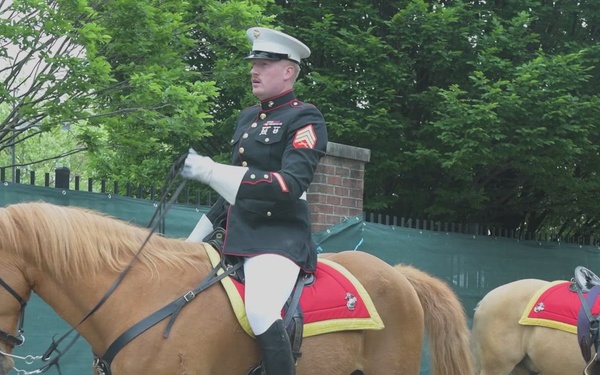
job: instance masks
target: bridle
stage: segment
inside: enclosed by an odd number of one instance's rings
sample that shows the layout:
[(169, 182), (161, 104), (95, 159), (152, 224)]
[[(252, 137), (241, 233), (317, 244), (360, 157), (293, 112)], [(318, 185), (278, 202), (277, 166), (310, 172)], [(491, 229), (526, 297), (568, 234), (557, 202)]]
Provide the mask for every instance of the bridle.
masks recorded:
[(0, 330), (0, 341), (2, 341), (14, 348), (16, 346), (20, 346), (24, 343), (25, 339), (23, 333), (24, 333), (23, 326), (24, 325), (25, 309), (27, 302), (8, 284), (0, 277), (0, 285), (16, 299), (20, 304), (20, 315), (18, 323), (16, 335)]
[[(10, 356), (24, 359), (28, 364), (36, 359), (40, 359), (44, 361), (49, 361), (46, 365), (32, 372), (24, 372), (24, 374), (32, 374), (42, 373), (48, 370), (51, 366), (56, 366), (60, 375), (60, 368), (58, 364), (59, 359), (66, 353), (80, 336), (78, 333), (68, 343), (63, 351), (57, 351), (58, 345), (72, 333), (104, 303), (125, 277), (149, 240), (165, 216), (170, 206), (174, 203), (186, 184), (185, 180), (179, 184), (173, 193), (170, 199), (168, 199), (168, 194), (183, 166), (184, 161), (187, 154), (183, 154), (171, 166), (169, 172), (160, 201), (147, 227), (151, 230), (148, 235), (126, 267), (101, 299), (81, 320), (78, 324), (74, 326), (57, 340), (53, 339), (53, 342), (42, 356), (32, 356), (20, 357), (12, 355)], [(21, 305), (19, 318), (16, 336), (0, 329), (0, 341), (4, 342), (12, 347), (21, 346), (25, 342), (23, 324), (24, 326), (25, 308), (27, 302), (8, 284), (0, 277), (0, 285), (14, 297)], [(0, 354), (5, 355), (9, 354), (4, 353), (0, 349)], [(53, 352), (59, 353), (52, 358)]]

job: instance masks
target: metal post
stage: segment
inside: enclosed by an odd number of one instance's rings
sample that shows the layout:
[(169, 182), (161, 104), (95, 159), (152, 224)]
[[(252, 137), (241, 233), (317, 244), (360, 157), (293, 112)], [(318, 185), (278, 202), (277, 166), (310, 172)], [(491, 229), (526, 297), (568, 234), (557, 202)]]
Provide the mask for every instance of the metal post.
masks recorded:
[(58, 188), (69, 189), (69, 187), (70, 171), (68, 167), (60, 167), (55, 169), (55, 187)]
[(11, 146), (11, 179), (12, 183), (15, 183), (16, 181), (16, 146), (14, 140)]

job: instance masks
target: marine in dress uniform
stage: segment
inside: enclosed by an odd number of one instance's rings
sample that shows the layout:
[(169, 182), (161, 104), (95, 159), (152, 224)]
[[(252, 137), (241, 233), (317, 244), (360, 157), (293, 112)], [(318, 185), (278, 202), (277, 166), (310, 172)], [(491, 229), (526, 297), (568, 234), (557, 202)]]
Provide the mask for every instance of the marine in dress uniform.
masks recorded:
[[(200, 241), (218, 225), (226, 226), (226, 235), (222, 250), (226, 254), (245, 257), (247, 314), (260, 348), (263, 365), (249, 372), (253, 374), (280, 375), (296, 374), (290, 347), (281, 319), (280, 312), (293, 287), (299, 268), (308, 273), (315, 271), (317, 259), (316, 245), (312, 241), (310, 215), (305, 193), (311, 183), (320, 158), (325, 155), (328, 139), (325, 121), (320, 111), (314, 105), (300, 101), (293, 91), (294, 76), (288, 88), (270, 97), (259, 97), (261, 102), (240, 112), (231, 142), (232, 154), (230, 165), (219, 164), (190, 150), (182, 173), (185, 177), (195, 179), (208, 184), (221, 196), (208, 213), (202, 217), (190, 235), (187, 241)], [(270, 29), (255, 27), (246, 32), (253, 49), (247, 58), (256, 61), (294, 63), (297, 70), (302, 58), (307, 58), (310, 54), (308, 47), (289, 35)], [(273, 303), (267, 303), (262, 295), (278, 295)], [(251, 285), (261, 285), (269, 291), (253, 291)], [(253, 295), (257, 295), (253, 308), (249, 306)], [(269, 317), (266, 324), (260, 313)], [(258, 83), (269, 84), (266, 78)], [(257, 255), (270, 255), (269, 259)], [(274, 312), (279, 317), (270, 318)], [(255, 263), (254, 258), (264, 260)], [(277, 284), (283, 285), (277, 291)]]

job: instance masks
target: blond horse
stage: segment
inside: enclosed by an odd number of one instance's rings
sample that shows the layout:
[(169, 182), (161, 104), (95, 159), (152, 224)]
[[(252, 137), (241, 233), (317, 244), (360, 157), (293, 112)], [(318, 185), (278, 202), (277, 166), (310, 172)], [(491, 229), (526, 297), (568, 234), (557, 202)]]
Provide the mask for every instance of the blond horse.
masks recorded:
[[(34, 291), (86, 340), (95, 354), (101, 355), (126, 330), (192, 289), (212, 270), (204, 245), (152, 235), (127, 274), (102, 305), (86, 319), (81, 321), (105, 295), (148, 237), (149, 230), (88, 210), (42, 203), (23, 203), (0, 208), (0, 277), (7, 287), (0, 287), (0, 333), (16, 336), (21, 307), (17, 297), (27, 300)], [(368, 292), (385, 326), (382, 330), (350, 330), (305, 337), (297, 367), (297, 375), (319, 374), (336, 375), (418, 375), (425, 327), (429, 338), (434, 375), (464, 375), (472, 373), (468, 357), (468, 333), (463, 311), (456, 297), (443, 282), (411, 267), (399, 265), (394, 268), (376, 257), (360, 251), (346, 251), (322, 256), (343, 266), (357, 278)], [(169, 319), (162, 320), (129, 342), (118, 352), (109, 369), (112, 375), (153, 375), (195, 374), (244, 375), (250, 367), (260, 360), (254, 339), (246, 333), (238, 322), (222, 285), (217, 283), (199, 294), (184, 307), (174, 321), (167, 339), (163, 335)], [(6, 375), (14, 366), (11, 341), (4, 338), (0, 340), (0, 375)]]
[(498, 287), (487, 293), (477, 306), (474, 315), (472, 333), (472, 342), (476, 375), (529, 375), (533, 374), (556, 375), (579, 375), (583, 373), (586, 364), (578, 344), (577, 335), (563, 330), (543, 326), (518, 324), (531, 299), (543, 288), (550, 286), (552, 282), (536, 279), (522, 279)]

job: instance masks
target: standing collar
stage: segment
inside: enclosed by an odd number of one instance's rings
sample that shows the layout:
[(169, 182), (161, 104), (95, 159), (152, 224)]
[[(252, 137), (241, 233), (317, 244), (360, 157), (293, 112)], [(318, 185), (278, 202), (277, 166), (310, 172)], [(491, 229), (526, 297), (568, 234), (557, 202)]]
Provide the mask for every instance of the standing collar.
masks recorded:
[(272, 97), (265, 100), (261, 101), (261, 110), (266, 111), (272, 110), (281, 106), (297, 98), (296, 97), (294, 91), (290, 90), (281, 94), (278, 96)]

